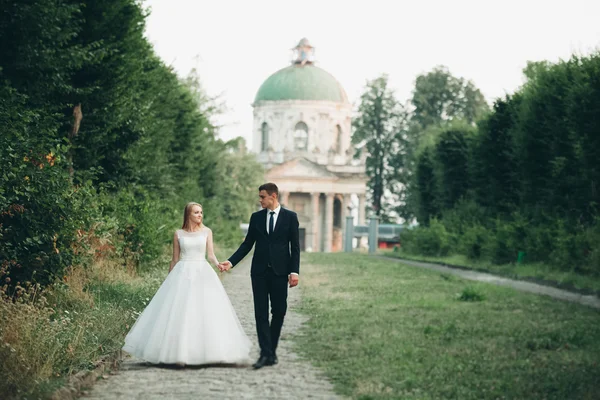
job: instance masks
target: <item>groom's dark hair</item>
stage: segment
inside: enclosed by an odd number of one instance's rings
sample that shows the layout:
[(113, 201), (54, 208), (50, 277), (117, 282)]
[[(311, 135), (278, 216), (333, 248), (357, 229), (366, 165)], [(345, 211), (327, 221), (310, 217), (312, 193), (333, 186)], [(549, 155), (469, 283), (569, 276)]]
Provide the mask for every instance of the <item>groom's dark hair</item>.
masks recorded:
[(263, 190), (264, 190), (270, 195), (272, 195), (274, 193), (278, 194), (277, 195), (277, 197), (279, 197), (279, 193), (277, 185), (273, 183), (267, 183), (263, 184), (258, 188), (259, 192)]

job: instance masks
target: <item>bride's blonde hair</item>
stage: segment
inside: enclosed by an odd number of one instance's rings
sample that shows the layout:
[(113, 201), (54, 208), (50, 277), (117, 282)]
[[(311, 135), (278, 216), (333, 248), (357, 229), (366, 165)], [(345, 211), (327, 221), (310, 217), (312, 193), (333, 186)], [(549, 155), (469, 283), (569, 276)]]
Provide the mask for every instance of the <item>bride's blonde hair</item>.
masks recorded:
[[(202, 205), (196, 202), (190, 202), (185, 206), (184, 215), (182, 229), (186, 231), (189, 231), (191, 227), (190, 216), (192, 212), (192, 208), (195, 206), (199, 206), (203, 211), (203, 209)], [(202, 217), (201, 227), (203, 227), (203, 219)]]

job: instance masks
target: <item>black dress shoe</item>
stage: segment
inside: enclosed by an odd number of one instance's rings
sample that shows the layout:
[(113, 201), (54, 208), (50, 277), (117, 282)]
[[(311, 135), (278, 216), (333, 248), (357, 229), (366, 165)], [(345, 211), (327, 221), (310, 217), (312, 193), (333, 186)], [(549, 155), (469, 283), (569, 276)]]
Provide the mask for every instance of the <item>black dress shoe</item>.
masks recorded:
[(273, 359), (272, 357), (260, 356), (260, 358), (253, 364), (253, 368), (255, 369), (259, 369), (265, 366), (270, 366), (274, 364)]
[(278, 363), (278, 359), (276, 355), (275, 354), (272, 358), (272, 361), (273, 365), (279, 364)]

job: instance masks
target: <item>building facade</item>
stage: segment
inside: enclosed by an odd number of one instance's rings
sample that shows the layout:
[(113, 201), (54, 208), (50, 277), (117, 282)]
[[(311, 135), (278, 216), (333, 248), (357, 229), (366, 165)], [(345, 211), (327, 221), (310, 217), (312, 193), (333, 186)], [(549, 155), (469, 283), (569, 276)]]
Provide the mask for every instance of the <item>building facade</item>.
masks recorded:
[(253, 150), (258, 160), (265, 168), (265, 179), (279, 185), (281, 205), (298, 213), (302, 251), (341, 251), (346, 217), (352, 208), (358, 207), (358, 223), (365, 224), (365, 205), (366, 177), (364, 159), (355, 160), (351, 137), (351, 119), (352, 107), (343, 88), (332, 75), (314, 64), (314, 49), (306, 39), (302, 39), (294, 49), (291, 64), (269, 76), (259, 89), (253, 103), (254, 120), (253, 133)]

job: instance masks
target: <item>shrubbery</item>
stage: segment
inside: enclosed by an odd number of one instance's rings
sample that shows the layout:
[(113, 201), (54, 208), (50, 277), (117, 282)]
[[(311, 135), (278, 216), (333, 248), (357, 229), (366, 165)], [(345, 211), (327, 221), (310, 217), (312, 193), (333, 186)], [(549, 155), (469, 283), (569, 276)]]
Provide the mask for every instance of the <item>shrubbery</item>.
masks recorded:
[[(6, 283), (31, 280), (46, 284), (56, 275), (60, 275), (65, 267), (74, 261), (72, 243), (76, 240), (77, 230), (86, 224), (87, 213), (84, 209), (85, 200), (90, 198), (87, 188), (76, 188), (71, 182), (65, 166), (65, 147), (58, 142), (46, 139), (58, 128), (51, 117), (41, 111), (25, 109), (22, 113), (17, 112), (24, 107), (24, 98), (5, 86), (1, 96), (9, 99), (0, 108), (0, 126), (4, 127), (0, 138), (0, 158), (2, 162), (0, 177), (0, 278)], [(30, 131), (42, 130), (39, 137), (33, 136)]]
[(513, 220), (495, 220), (494, 224), (488, 227), (478, 224), (460, 227), (443, 224), (435, 219), (431, 221), (429, 226), (422, 226), (403, 231), (401, 238), (403, 251), (413, 254), (432, 256), (444, 256), (450, 254), (461, 254), (472, 260), (490, 261), (495, 264), (505, 264), (516, 263), (520, 252), (524, 254), (524, 262), (542, 262), (562, 270), (585, 274), (600, 275), (600, 224), (597, 223), (588, 228), (578, 227), (567, 228), (563, 221), (555, 220), (553, 224), (535, 225), (535, 221), (526, 221), (515, 215)]
[(10, 287), (29, 281), (45, 285), (62, 276), (65, 269), (75, 265), (88, 265), (92, 260), (81, 246), (83, 236), (95, 234), (108, 238), (104, 248), (115, 252), (123, 265), (150, 268), (172, 239), (172, 230), (181, 225), (181, 213), (186, 202), (195, 201), (205, 204), (206, 222), (220, 234), (214, 240), (232, 244), (241, 241), (239, 224), (246, 221), (255, 203), (256, 191), (262, 177), (255, 160), (244, 152), (244, 143), (238, 139), (226, 144), (217, 138), (217, 128), (211, 121), (220, 108), (204, 91), (196, 74), (182, 80), (155, 55), (151, 45), (144, 36), (145, 11), (136, 0), (112, 0), (100, 2), (42, 1), (30, 4), (8, 3), (0, 16), (0, 51), (0, 127), (0, 169), (0, 281)]
[(406, 230), (402, 231), (400, 238), (404, 249), (409, 252), (421, 254), (429, 256), (446, 256), (450, 250), (450, 236), (443, 224), (434, 219), (432, 219), (429, 226)]
[[(562, 270), (588, 274), (600, 274), (599, 210), (600, 198), (600, 121), (597, 117), (600, 113), (600, 52), (587, 57), (576, 57), (554, 64), (543, 62), (529, 64), (525, 71), (527, 82), (517, 93), (496, 101), (492, 112), (479, 122), (476, 130), (467, 125), (461, 128), (456, 122), (446, 128), (441, 127), (436, 140), (431, 141), (416, 157), (414, 181), (410, 187), (414, 192), (409, 197), (416, 200), (414, 213), (422, 226), (404, 235), (402, 245), (406, 251), (429, 255), (439, 252), (434, 244), (450, 242), (449, 252), (464, 255), (471, 259), (485, 259), (497, 264), (515, 263), (520, 256), (521, 261), (546, 263)], [(444, 224), (445, 232), (436, 226)]]

